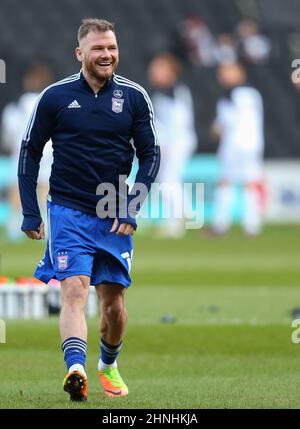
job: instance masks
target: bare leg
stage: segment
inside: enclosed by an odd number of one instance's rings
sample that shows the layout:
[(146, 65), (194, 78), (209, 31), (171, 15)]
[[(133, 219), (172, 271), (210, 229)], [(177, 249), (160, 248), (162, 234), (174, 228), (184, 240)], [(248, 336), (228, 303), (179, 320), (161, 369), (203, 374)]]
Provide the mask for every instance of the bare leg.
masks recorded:
[(262, 229), (262, 209), (260, 205), (260, 197), (258, 188), (257, 183), (253, 182), (249, 182), (244, 185), (245, 205), (243, 221), (243, 226), (246, 234), (251, 235), (256, 235), (260, 233)]
[(220, 234), (225, 234), (229, 230), (232, 221), (231, 216), (232, 204), (234, 196), (234, 192), (231, 185), (228, 181), (224, 180), (219, 183), (219, 184), (215, 192), (214, 211), (213, 223), (212, 226), (215, 233)]
[[(68, 339), (64, 344), (64, 355), (68, 373), (64, 380), (64, 390), (70, 394), (71, 400), (78, 401), (86, 400), (87, 396), (87, 377), (85, 371), (85, 363), (87, 332), (87, 325), (84, 311), (88, 295), (90, 280), (89, 276), (74, 276), (66, 279), (61, 282), (61, 287), (62, 307), (60, 317), (60, 330), (62, 342)], [(69, 337), (76, 337), (75, 340)]]
[(100, 334), (102, 339), (109, 344), (115, 346), (121, 342), (124, 335), (127, 323), (127, 312), (125, 306), (125, 295), (126, 289), (120, 285), (111, 285), (102, 284), (95, 287), (101, 303), (101, 313), (102, 315), (100, 323)]
[[(128, 388), (122, 379), (117, 368), (117, 357), (120, 351), (120, 344), (124, 335), (127, 322), (127, 313), (124, 301), (126, 289), (120, 285), (113, 284), (109, 285), (101, 284), (96, 287), (97, 295), (101, 302), (102, 317), (100, 322), (101, 348), (101, 355), (98, 366), (100, 381), (104, 390), (105, 396), (114, 397), (126, 396), (128, 393)], [(105, 371), (109, 371), (110, 377), (107, 378)], [(103, 351), (106, 357), (102, 356)]]
[(62, 342), (69, 337), (77, 337), (87, 341), (87, 325), (84, 311), (87, 300), (90, 282), (90, 278), (86, 276), (74, 276), (66, 279), (61, 282), (61, 287), (62, 307), (60, 317), (60, 330)]

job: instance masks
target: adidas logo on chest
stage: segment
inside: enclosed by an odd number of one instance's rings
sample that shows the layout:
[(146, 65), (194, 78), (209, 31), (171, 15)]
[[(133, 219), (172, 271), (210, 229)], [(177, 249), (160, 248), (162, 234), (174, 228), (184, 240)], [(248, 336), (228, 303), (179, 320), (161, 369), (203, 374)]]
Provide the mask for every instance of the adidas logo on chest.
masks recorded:
[(68, 108), (81, 108), (81, 105), (77, 102), (79, 101), (75, 100), (71, 102), (68, 106)]

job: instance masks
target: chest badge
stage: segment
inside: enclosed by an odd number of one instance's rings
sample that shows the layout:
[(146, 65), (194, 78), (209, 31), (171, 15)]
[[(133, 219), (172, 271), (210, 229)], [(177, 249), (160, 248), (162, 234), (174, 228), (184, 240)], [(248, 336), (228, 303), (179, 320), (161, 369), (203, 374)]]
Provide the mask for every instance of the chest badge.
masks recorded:
[(121, 90), (114, 90), (113, 95), (115, 96), (113, 97), (120, 98), (123, 96), (123, 91)]
[(112, 98), (112, 111), (116, 113), (121, 113), (123, 110), (124, 99), (122, 99)]

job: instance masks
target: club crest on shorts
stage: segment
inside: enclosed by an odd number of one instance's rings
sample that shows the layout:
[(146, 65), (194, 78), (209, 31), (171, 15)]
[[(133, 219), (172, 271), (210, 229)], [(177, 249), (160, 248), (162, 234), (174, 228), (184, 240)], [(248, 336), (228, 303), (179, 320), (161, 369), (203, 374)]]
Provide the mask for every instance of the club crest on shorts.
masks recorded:
[(63, 270), (68, 268), (68, 255), (63, 253), (60, 254), (59, 253), (57, 258), (58, 264), (58, 269)]
[(124, 99), (120, 99), (112, 98), (112, 111), (116, 113), (121, 113), (123, 110)]

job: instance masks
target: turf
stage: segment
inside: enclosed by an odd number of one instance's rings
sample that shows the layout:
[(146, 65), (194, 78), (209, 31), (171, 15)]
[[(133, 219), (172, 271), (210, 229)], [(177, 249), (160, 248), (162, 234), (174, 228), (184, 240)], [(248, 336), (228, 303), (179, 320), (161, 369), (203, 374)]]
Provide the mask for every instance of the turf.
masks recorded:
[[(121, 372), (130, 389), (128, 398), (107, 399), (103, 397), (97, 380), (96, 365), (98, 357), (98, 321), (89, 319), (89, 341), (87, 363), (89, 378), (89, 398), (86, 404), (71, 404), (61, 385), (65, 372), (60, 346), (57, 318), (39, 321), (6, 321), (7, 343), (0, 345), (2, 376), (0, 394), (0, 408), (194, 408), (300, 408), (300, 344), (292, 344), (291, 337), (292, 310), (300, 306), (299, 231), (293, 226), (268, 227), (262, 236), (255, 239), (246, 239), (237, 229), (224, 239), (208, 239), (202, 233), (190, 232), (184, 240), (155, 240), (151, 233), (141, 231), (136, 238), (133, 271), (133, 284), (127, 294), (129, 321), (125, 344), (119, 362)], [(43, 251), (40, 243), (28, 241), (13, 246), (8, 243), (0, 237), (1, 259), (1, 273), (10, 276), (31, 275), (34, 265), (39, 261)]]

